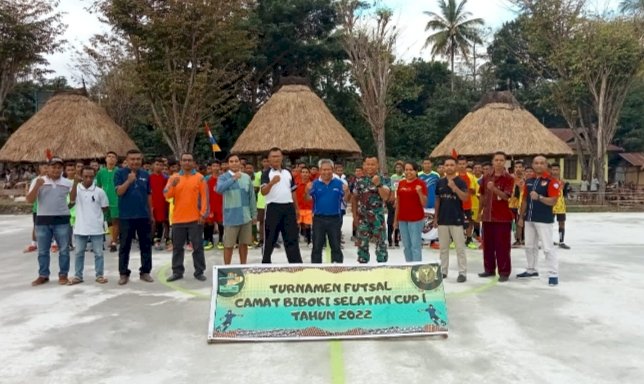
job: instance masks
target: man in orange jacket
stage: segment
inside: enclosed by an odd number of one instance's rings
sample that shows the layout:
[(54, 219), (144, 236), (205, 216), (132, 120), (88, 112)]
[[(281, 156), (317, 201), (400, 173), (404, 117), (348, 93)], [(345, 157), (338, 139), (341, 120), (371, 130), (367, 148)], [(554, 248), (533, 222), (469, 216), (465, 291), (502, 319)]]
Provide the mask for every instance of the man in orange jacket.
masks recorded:
[(181, 171), (169, 179), (163, 194), (167, 199), (174, 199), (173, 227), (172, 234), (173, 249), (172, 266), (173, 274), (166, 280), (170, 282), (182, 279), (185, 268), (183, 264), (184, 260), (184, 245), (189, 238), (193, 248), (194, 277), (201, 282), (206, 280), (204, 273), (206, 267), (203, 243), (203, 226), (208, 214), (208, 199), (205, 178), (195, 170), (195, 164), (192, 154), (184, 153), (181, 157)]

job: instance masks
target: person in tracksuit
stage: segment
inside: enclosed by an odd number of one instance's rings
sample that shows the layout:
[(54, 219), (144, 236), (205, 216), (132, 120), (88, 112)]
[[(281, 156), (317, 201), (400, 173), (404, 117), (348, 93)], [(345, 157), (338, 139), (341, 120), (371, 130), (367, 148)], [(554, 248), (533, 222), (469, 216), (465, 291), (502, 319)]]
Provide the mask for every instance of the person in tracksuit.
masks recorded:
[(535, 176), (525, 181), (524, 192), (525, 196), (520, 209), (520, 224), (524, 224), (525, 232), (525, 249), (527, 261), (527, 270), (517, 275), (517, 278), (539, 277), (538, 269), (539, 243), (540, 241), (547, 261), (549, 280), (549, 285), (554, 286), (558, 285), (558, 260), (555, 248), (552, 242), (554, 217), (553, 208), (559, 197), (561, 182), (550, 175), (547, 170), (547, 162), (545, 156), (536, 156), (533, 161)]

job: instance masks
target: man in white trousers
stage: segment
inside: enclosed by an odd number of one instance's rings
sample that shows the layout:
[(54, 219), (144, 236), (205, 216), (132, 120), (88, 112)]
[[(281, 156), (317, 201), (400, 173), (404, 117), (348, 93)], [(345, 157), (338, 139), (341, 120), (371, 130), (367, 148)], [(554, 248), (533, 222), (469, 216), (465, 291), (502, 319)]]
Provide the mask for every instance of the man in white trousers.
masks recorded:
[(551, 176), (547, 170), (547, 159), (543, 156), (536, 156), (533, 161), (534, 177), (526, 180), (524, 188), (525, 196), (520, 209), (519, 225), (525, 224), (525, 249), (527, 261), (527, 270), (517, 275), (517, 278), (530, 278), (539, 276), (538, 270), (539, 242), (541, 242), (546, 259), (549, 278), (548, 282), (550, 286), (558, 286), (558, 258), (552, 241), (554, 220), (553, 207), (557, 201), (561, 185), (560, 181)]

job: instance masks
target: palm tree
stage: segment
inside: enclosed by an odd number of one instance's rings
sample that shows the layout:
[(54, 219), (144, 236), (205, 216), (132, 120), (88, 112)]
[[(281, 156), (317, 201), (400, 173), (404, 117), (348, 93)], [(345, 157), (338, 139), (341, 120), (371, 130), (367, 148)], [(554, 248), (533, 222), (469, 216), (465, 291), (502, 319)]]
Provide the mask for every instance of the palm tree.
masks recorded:
[(644, 0), (622, 0), (619, 7), (620, 11), (625, 14), (634, 14), (632, 15), (640, 14), (644, 14)]
[(459, 53), (467, 60), (470, 53), (470, 48), (474, 43), (482, 44), (478, 27), (484, 25), (483, 19), (479, 18), (470, 19), (471, 13), (464, 10), (468, 0), (463, 0), (457, 5), (456, 0), (439, 0), (440, 13), (428, 11), (424, 12), (430, 19), (427, 24), (425, 31), (436, 31), (426, 39), (425, 48), (432, 44), (432, 58), (439, 54), (448, 57), (451, 63), (451, 90), (454, 91), (454, 63), (456, 54)]

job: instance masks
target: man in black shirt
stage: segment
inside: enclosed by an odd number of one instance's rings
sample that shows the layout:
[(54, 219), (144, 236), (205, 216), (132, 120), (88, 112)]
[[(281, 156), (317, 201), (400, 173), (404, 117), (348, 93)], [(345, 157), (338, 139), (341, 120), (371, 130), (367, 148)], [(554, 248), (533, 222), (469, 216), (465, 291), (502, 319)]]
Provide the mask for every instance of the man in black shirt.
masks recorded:
[(444, 163), (445, 177), (439, 180), (436, 191), (435, 213), (433, 225), (438, 227), (438, 231), (440, 247), (441, 266), (443, 278), (447, 277), (449, 265), (449, 248), (452, 239), (456, 248), (459, 271), (459, 275), (456, 281), (461, 283), (466, 281), (466, 277), (467, 261), (465, 251), (465, 239), (463, 230), (464, 218), (464, 212), (462, 206), (462, 202), (468, 199), (469, 195), (467, 184), (456, 174), (456, 161), (450, 157)]

